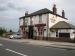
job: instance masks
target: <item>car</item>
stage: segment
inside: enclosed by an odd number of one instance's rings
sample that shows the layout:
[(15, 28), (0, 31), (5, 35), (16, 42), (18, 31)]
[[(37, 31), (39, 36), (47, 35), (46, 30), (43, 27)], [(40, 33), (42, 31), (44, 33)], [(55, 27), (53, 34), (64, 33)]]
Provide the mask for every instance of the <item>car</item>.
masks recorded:
[(11, 39), (21, 39), (22, 36), (19, 34), (13, 34), (8, 37)]

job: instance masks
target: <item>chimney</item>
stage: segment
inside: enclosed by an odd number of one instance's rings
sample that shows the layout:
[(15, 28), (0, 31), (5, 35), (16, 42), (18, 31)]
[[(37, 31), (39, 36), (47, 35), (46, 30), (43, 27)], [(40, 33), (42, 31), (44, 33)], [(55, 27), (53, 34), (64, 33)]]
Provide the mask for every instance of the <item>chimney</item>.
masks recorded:
[(62, 17), (65, 18), (65, 13), (63, 9), (62, 12)]
[(28, 15), (28, 11), (26, 11), (25, 14), (26, 17)]
[(57, 14), (57, 9), (55, 3), (53, 6), (53, 14)]

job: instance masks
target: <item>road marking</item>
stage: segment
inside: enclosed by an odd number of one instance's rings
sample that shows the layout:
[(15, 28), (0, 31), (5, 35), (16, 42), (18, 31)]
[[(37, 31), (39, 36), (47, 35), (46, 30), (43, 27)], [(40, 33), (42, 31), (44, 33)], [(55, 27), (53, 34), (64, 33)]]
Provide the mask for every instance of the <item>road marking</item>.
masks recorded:
[(0, 46), (3, 46), (3, 44), (0, 44)]
[(4, 49), (6, 50), (19, 55), (23, 56), (27, 56), (27, 55), (20, 53), (10, 49)]

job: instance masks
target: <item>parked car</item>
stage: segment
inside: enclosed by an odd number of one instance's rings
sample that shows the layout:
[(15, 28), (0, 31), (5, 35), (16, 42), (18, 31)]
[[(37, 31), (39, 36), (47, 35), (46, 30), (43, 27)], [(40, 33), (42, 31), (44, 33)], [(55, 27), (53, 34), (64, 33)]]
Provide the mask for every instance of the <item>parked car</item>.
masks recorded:
[(13, 34), (8, 37), (11, 39), (21, 39), (22, 36), (19, 34)]

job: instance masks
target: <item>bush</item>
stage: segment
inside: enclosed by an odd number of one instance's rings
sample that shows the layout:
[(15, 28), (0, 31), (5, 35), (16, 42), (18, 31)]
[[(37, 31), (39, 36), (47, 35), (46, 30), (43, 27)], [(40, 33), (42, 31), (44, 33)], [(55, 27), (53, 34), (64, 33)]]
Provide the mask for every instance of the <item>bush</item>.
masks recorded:
[(2, 28), (0, 28), (0, 36), (4, 36), (2, 35), (5, 34), (7, 32), (6, 29)]

